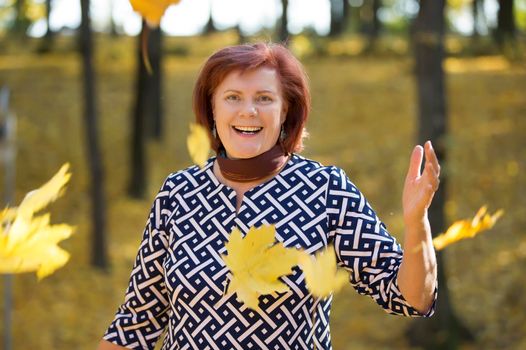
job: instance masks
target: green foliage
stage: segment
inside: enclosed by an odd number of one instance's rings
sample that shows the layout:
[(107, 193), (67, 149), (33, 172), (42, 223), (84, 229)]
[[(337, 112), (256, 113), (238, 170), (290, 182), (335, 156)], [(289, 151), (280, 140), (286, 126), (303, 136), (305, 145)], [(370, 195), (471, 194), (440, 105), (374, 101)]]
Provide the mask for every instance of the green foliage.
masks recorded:
[[(193, 83), (204, 58), (216, 48), (236, 42), (234, 33), (212, 35), (204, 39), (188, 38), (166, 38), (165, 47), (186, 46), (190, 55), (184, 57), (170, 56), (165, 59), (165, 103), (167, 136), (162, 142), (149, 144), (149, 191), (151, 200), (136, 202), (124, 197), (128, 172), (128, 149), (130, 133), (130, 110), (133, 93), (136, 44), (134, 38), (97, 38), (98, 49), (96, 58), (101, 135), (107, 184), (109, 247), (112, 267), (108, 274), (89, 267), (90, 223), (89, 180), (85, 155), (79, 58), (76, 53), (61, 49), (75, 46), (72, 42), (58, 42), (59, 52), (36, 57), (20, 48), (13, 53), (0, 56), (0, 75), (12, 90), (12, 106), (18, 115), (17, 202), (28, 188), (36, 188), (65, 161), (70, 161), (73, 175), (67, 196), (53, 207), (55, 222), (67, 222), (78, 227), (76, 234), (61, 245), (73, 255), (69, 264), (38, 284), (34, 275), (15, 276), (14, 349), (94, 349), (123, 297), (151, 201), (165, 176), (170, 172), (192, 164), (186, 150), (186, 137), (191, 119), (191, 96)], [(524, 150), (526, 72), (522, 66), (511, 64), (499, 56), (472, 59), (460, 58), (446, 63), (449, 113), (448, 162), (441, 171), (448, 177), (448, 221), (468, 217), (484, 203), (488, 203), (490, 212), (503, 207), (507, 212), (491, 233), (456, 245), (445, 251), (453, 301), (459, 315), (476, 335), (478, 341), (472, 348), (523, 348), (526, 344), (526, 299), (520, 294), (525, 283), (526, 243), (524, 232), (526, 225), (526, 154)], [(416, 132), (415, 84), (411, 59), (404, 57), (314, 57), (306, 61), (312, 87), (313, 109), (308, 125), (311, 136), (306, 142), (305, 156), (344, 168), (357, 186), (362, 190), (392, 234), (401, 239), (403, 235), (401, 192)], [(348, 286), (335, 297), (331, 318), (334, 349), (408, 349), (403, 333), (410, 320), (387, 315), (368, 299), (359, 296)]]

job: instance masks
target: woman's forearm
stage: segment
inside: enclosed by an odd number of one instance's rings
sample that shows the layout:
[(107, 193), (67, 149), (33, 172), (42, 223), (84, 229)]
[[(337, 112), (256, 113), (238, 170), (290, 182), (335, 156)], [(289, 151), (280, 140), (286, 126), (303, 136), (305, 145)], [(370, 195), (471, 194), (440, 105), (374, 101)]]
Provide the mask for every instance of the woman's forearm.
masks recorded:
[(398, 275), (398, 284), (400, 291), (409, 304), (422, 313), (426, 313), (432, 305), (434, 290), (436, 286), (437, 267), (435, 251), (432, 242), (432, 236), (429, 221), (427, 215), (421, 222), (415, 223), (406, 223), (404, 242), (404, 254)]

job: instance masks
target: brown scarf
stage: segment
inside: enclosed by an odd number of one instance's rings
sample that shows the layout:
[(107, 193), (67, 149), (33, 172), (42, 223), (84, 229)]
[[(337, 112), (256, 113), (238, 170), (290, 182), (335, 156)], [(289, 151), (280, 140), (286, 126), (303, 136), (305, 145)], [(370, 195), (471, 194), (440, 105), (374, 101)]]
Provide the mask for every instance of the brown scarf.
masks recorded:
[(228, 180), (239, 182), (250, 182), (265, 178), (266, 177), (278, 172), (286, 162), (288, 158), (279, 143), (269, 150), (255, 157), (246, 159), (231, 159), (227, 158), (225, 152), (220, 152), (217, 157), (221, 173)]

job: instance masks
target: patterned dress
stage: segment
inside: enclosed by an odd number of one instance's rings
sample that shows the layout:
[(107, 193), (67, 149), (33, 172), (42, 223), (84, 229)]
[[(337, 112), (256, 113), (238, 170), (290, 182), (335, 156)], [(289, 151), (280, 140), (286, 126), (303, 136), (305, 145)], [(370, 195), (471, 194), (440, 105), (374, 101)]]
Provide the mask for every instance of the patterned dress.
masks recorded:
[(162, 349), (314, 349), (332, 349), (329, 322), (332, 297), (318, 299), (308, 293), (302, 271), (296, 266), (290, 275), (281, 278), (290, 288), (289, 292), (266, 295), (259, 297), (259, 312), (248, 308), (232, 295), (225, 297), (224, 292), (230, 274), (222, 259), (229, 234), (236, 225), (245, 235), (252, 226), (276, 224), (276, 239), (288, 247), (301, 248), (313, 253), (329, 245), (335, 249), (339, 265), (348, 270), (350, 282), (359, 293), (368, 295), (389, 313), (410, 316), (432, 316), (435, 304), (426, 315), (422, 315), (405, 301), (397, 286), (397, 276), (403, 253), (399, 245), (386, 229), (364, 197), (341, 169), (322, 165), (294, 153), (283, 169), (272, 179), (246, 192), (240, 208), (236, 214), (236, 194), (233, 189), (219, 182), (212, 170), (215, 157), (210, 158), (204, 168), (191, 167), (168, 176), (155, 199), (149, 215), (124, 300), (103, 338), (111, 342), (132, 349), (153, 349), (158, 338), (163, 335)]

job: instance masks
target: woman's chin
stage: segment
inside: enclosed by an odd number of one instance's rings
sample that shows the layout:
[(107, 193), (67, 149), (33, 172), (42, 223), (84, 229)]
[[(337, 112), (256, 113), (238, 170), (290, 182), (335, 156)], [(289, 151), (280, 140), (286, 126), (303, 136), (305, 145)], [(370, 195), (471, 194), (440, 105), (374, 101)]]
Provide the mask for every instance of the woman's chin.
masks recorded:
[(258, 148), (259, 149), (246, 149), (240, 150), (242, 149), (237, 149), (233, 152), (229, 152), (227, 149), (227, 156), (231, 159), (247, 159), (255, 157), (263, 153), (263, 151)]

